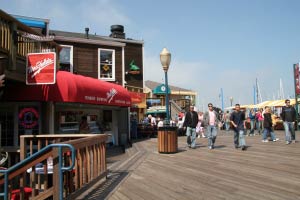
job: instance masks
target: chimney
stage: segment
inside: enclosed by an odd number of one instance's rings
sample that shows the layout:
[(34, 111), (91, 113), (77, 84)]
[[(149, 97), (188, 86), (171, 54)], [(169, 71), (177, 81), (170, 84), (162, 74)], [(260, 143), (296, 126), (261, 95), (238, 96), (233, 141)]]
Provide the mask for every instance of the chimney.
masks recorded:
[(89, 28), (87, 26), (85, 29), (86, 37), (86, 39), (89, 39)]
[(111, 25), (111, 32), (110, 37), (115, 38), (125, 39), (124, 26), (120, 25)]

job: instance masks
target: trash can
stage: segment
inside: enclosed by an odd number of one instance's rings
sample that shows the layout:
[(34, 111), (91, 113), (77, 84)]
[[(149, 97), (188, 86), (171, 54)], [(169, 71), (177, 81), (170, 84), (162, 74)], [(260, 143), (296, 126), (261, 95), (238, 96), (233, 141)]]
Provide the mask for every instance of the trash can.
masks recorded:
[(177, 131), (177, 127), (175, 126), (165, 126), (163, 127), (159, 127), (158, 130), (158, 152), (161, 153), (174, 153), (178, 152), (178, 144)]

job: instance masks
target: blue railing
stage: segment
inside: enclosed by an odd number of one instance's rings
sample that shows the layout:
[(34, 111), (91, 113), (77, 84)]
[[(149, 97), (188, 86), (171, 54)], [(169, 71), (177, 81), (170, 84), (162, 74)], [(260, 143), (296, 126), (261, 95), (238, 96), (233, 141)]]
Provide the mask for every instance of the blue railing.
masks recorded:
[[(65, 171), (69, 171), (73, 169), (75, 164), (75, 153), (76, 153), (75, 149), (72, 145), (68, 144), (50, 144), (37, 152), (31, 155), (30, 157), (26, 158), (15, 165), (9, 168), (4, 170), (0, 170), (0, 174), (4, 174), (4, 192), (0, 194), (0, 196), (4, 196), (4, 200), (8, 200), (8, 182), (9, 174), (17, 170), (21, 167), (31, 162), (50, 150), (50, 149), (54, 148), (58, 148), (58, 155), (59, 159), (58, 166), (59, 172), (58, 170), (59, 176), (59, 200), (63, 200), (63, 172)], [(70, 148), (72, 153), (71, 156), (71, 160), (72, 162), (70, 166), (66, 167), (63, 166), (63, 155), (62, 148), (64, 148), (66, 147)]]

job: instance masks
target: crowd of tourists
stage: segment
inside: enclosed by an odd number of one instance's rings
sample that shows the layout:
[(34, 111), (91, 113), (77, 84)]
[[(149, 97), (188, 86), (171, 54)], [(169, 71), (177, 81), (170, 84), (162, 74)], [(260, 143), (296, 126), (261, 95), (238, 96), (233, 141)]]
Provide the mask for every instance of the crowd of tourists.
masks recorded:
[[(232, 112), (227, 111), (224, 113), (220, 113), (215, 110), (212, 103), (208, 103), (208, 108), (206, 112), (196, 112), (194, 106), (190, 106), (189, 112), (185, 113), (181, 124), (179, 124), (179, 130), (181, 129), (186, 134), (188, 147), (193, 149), (196, 148), (196, 137), (206, 137), (208, 141), (208, 149), (214, 149), (219, 129), (225, 129), (226, 131), (233, 130), (233, 144), (236, 149), (241, 148), (243, 151), (247, 149), (245, 135), (251, 136), (257, 134), (262, 136), (262, 142), (267, 142), (271, 141), (275, 142), (279, 140), (276, 136), (274, 130), (278, 116), (274, 114), (269, 106), (256, 110), (252, 109), (248, 112), (242, 111), (240, 105), (236, 104)], [(296, 142), (295, 133), (295, 126), (297, 115), (295, 108), (290, 105), (290, 100), (286, 98), (285, 103), (286, 105), (281, 108), (280, 118), (282, 119), (285, 132), (285, 140), (286, 144), (294, 143)], [(250, 127), (246, 126), (250, 123)]]

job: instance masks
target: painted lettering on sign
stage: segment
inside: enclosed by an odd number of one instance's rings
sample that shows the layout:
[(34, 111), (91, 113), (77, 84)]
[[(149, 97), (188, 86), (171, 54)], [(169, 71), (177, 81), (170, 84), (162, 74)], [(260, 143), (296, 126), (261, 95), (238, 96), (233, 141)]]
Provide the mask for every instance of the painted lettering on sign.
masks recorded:
[(46, 58), (41, 61), (38, 61), (35, 65), (31, 66), (28, 67), (28, 73), (31, 74), (32, 74), (31, 77), (32, 78), (34, 77), (41, 72), (41, 70), (50, 65), (54, 63), (54, 60), (49, 58)]

